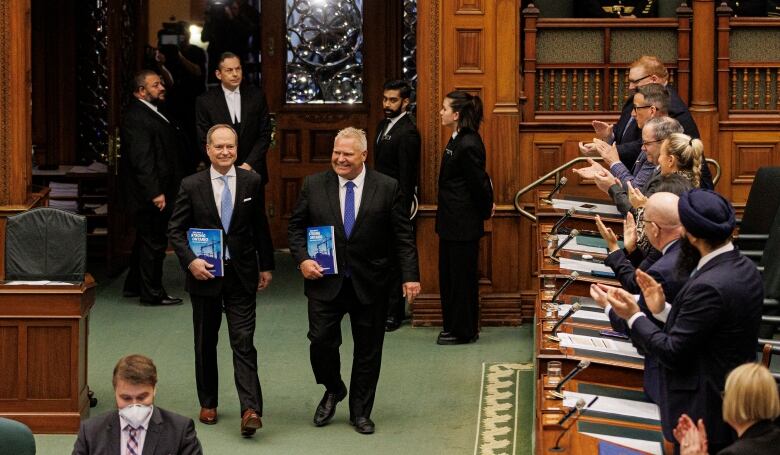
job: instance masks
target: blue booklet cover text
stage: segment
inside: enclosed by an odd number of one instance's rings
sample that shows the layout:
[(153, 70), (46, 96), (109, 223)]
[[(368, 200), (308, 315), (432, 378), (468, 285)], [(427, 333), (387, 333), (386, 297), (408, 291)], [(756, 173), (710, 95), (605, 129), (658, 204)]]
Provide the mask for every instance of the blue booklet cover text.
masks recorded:
[(317, 226), (307, 228), (307, 249), (309, 257), (314, 260), (325, 270), (321, 272), (325, 275), (333, 275), (338, 273), (338, 269), (336, 257), (334, 234), (334, 226)]
[(189, 247), (197, 257), (206, 261), (214, 267), (209, 271), (216, 277), (220, 277), (224, 276), (223, 252), (223, 233), (221, 229), (204, 229), (192, 228), (188, 230), (188, 239)]

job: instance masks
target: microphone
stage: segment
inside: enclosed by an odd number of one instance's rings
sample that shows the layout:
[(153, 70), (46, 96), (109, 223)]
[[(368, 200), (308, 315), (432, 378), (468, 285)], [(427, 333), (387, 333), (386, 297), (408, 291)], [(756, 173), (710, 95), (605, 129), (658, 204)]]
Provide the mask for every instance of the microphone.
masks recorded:
[(594, 404), (599, 397), (595, 396), (592, 401), (585, 406), (585, 401), (581, 398), (577, 400), (575, 407), (570, 410), (558, 423), (560, 425), (573, 415), (577, 414), (571, 424), (563, 430), (556, 440), (555, 446), (548, 450), (552, 452), (562, 452), (566, 449), (560, 447), (560, 442), (562, 438), (576, 422), (585, 412), (588, 409)]
[(551, 334), (546, 335), (546, 338), (551, 341), (560, 342), (560, 340), (557, 336), (557, 332), (561, 325), (576, 312), (581, 308), (581, 304), (578, 302), (574, 303), (566, 314), (558, 320), (558, 322), (553, 326)]
[(550, 392), (550, 398), (555, 399), (563, 399), (564, 395), (562, 391), (564, 385), (585, 369), (589, 367), (591, 361), (583, 360), (578, 363), (578, 365), (569, 372), (558, 384), (554, 390)]
[(574, 407), (573, 407), (558, 421), (557, 425), (562, 425), (570, 418), (575, 414), (579, 412), (586, 407), (586, 403), (583, 398), (579, 398), (576, 403)]
[(550, 234), (551, 235), (557, 235), (558, 230), (565, 221), (575, 213), (576, 209), (574, 208), (570, 208), (560, 219), (556, 221), (556, 222), (551, 229)]
[(567, 177), (563, 176), (565, 177), (561, 177), (561, 178), (553, 189), (548, 195), (547, 198), (541, 200), (544, 202), (548, 204), (552, 204), (552, 199), (554, 195), (558, 192), (566, 185), (568, 181)]
[(561, 242), (559, 244), (550, 255), (550, 259), (556, 262), (559, 262), (557, 256), (560, 251), (568, 243), (573, 239), (579, 235), (579, 231), (576, 229), (572, 229), (568, 236)]
[(579, 272), (573, 271), (570, 275), (567, 280), (555, 293), (551, 299), (552, 302), (556, 302), (558, 298), (570, 285), (574, 283), (579, 276)]

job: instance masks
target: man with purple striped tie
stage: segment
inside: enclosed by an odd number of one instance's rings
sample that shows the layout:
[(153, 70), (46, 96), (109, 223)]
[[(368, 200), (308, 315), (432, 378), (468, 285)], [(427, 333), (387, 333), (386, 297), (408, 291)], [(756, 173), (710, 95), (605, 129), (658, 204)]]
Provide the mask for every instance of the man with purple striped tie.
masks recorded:
[(82, 422), (72, 455), (107, 454), (134, 455), (161, 455), (165, 454), (196, 455), (203, 453), (191, 419), (154, 406), (154, 401), (156, 393), (157, 373), (156, 367), (150, 358), (136, 354), (122, 357), (114, 368), (113, 379), (117, 409)]

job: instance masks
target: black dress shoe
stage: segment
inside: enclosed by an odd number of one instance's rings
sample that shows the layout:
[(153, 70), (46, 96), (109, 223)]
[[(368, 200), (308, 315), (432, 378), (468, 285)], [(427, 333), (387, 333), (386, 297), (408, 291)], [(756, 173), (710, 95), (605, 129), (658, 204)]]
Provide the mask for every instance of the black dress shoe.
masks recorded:
[(401, 325), (401, 321), (391, 317), (386, 320), (386, 324), (385, 328), (386, 332), (392, 332), (398, 329)]
[(355, 427), (356, 431), (361, 434), (373, 434), (375, 431), (375, 425), (373, 421), (369, 418), (365, 417), (357, 417), (356, 419), (350, 420), (350, 424)]
[(450, 335), (448, 336), (440, 336), (437, 340), (437, 344), (442, 345), (454, 345), (467, 344), (475, 342), (479, 339), (479, 335), (477, 334), (470, 338), (464, 337), (458, 337)]
[(148, 306), (165, 306), (178, 305), (182, 303), (183, 299), (170, 296), (165, 296), (163, 298), (151, 301), (141, 299), (141, 304)]
[(326, 391), (315, 412), (313, 423), (318, 427), (326, 425), (331, 421), (335, 413), (336, 405), (347, 396), (347, 390), (344, 385), (338, 392), (332, 392)]

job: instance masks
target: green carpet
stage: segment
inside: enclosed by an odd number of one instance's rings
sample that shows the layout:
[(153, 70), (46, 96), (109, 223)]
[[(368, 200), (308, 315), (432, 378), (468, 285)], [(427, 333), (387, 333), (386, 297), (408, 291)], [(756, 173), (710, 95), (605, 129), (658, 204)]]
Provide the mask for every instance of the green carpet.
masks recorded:
[[(198, 436), (207, 454), (421, 454), (475, 454), (484, 364), (529, 362), (532, 356), (532, 326), (483, 328), (478, 343), (461, 346), (437, 346), (434, 341), (440, 328), (413, 328), (406, 324), (385, 338), (383, 365), (372, 419), (376, 422), (377, 432), (370, 436), (358, 435), (348, 423), (348, 410), (342, 402), (332, 423), (324, 428), (315, 428), (310, 420), (323, 391), (313, 378), (308, 359), (307, 314), (302, 280), (288, 254), (277, 254), (277, 271), (270, 288), (258, 296), (258, 317), (255, 337), (265, 405), (263, 420), (264, 426), (253, 439), (242, 439), (239, 434), (239, 408), (232, 376), (232, 366), (226, 324), (222, 327), (220, 342), (220, 422), (212, 427), (195, 422)], [(92, 416), (114, 408), (111, 373), (118, 358), (129, 353), (140, 353), (153, 357), (158, 367), (159, 380), (156, 405), (195, 418), (199, 409), (194, 383), (191, 310), (186, 297), (184, 305), (165, 308), (139, 306), (136, 299), (121, 298), (122, 277), (109, 279), (96, 274), (99, 281), (96, 304), (91, 314), (89, 349), (89, 385), (100, 401)], [(532, 380), (524, 373), (519, 375), (515, 400), (522, 416), (518, 420), (516, 454), (530, 453), (531, 424), (527, 417), (532, 409)], [(76, 435), (35, 435), (39, 454), (69, 454)], [(174, 257), (170, 256), (165, 261), (165, 283), (169, 293), (184, 297), (183, 275)], [(352, 341), (346, 318), (343, 328), (342, 373), (347, 383), (351, 365)]]

